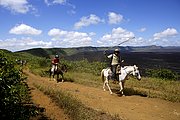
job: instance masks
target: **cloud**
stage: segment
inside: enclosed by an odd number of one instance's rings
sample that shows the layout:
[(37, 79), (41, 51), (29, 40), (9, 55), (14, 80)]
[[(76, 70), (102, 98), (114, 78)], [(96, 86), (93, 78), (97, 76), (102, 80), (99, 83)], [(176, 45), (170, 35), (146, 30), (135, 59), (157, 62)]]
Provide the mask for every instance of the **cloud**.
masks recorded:
[(155, 40), (156, 40), (160, 39), (174, 36), (178, 34), (177, 30), (173, 28), (167, 28), (167, 29), (161, 32), (157, 33), (156, 32), (153, 36)]
[(25, 14), (26, 13), (31, 9), (36, 9), (32, 7), (33, 6), (29, 4), (27, 0), (0, 0), (0, 6), (1, 6), (9, 10), (14, 13), (20, 13)]
[(72, 10), (67, 11), (67, 13), (71, 15), (76, 14), (76, 11), (72, 9)]
[(144, 27), (138, 30), (140, 32), (145, 32), (146, 30), (146, 28)]
[(91, 33), (88, 33), (90, 34), (86, 33), (73, 31), (66, 31), (59, 29), (54, 28), (52, 29), (48, 32), (48, 35), (52, 37), (52, 40), (55, 46), (58, 47), (73, 47), (86, 46), (90, 46), (92, 44), (92, 40), (91, 36), (95, 34)]
[(100, 38), (97, 42), (100, 46), (113, 46), (117, 45), (122, 42), (129, 39), (130, 38), (131, 38), (135, 37), (134, 33), (126, 30), (120, 27), (116, 28), (113, 28), (111, 34), (106, 34)]
[(38, 35), (42, 33), (42, 31), (34, 28), (25, 24), (21, 24), (19, 25), (14, 27), (8, 32), (12, 34), (23, 35)]
[(58, 5), (62, 5), (68, 7), (72, 8), (66, 12), (71, 15), (76, 14), (75, 7), (76, 9), (76, 6), (70, 3), (66, 0), (44, 0), (45, 4), (48, 6)]
[(65, 0), (44, 0), (45, 4), (46, 2), (46, 5), (50, 6), (49, 5), (57, 4), (64, 5), (68, 2)]
[(59, 5), (57, 4), (61, 5), (68, 6), (74, 9), (76, 8), (76, 6), (70, 3), (66, 0), (44, 0), (44, 1), (47, 6), (54, 5)]
[(121, 22), (123, 20), (123, 16), (119, 14), (113, 12), (109, 12), (108, 15), (109, 20), (108, 21), (109, 24), (117, 24)]
[(83, 16), (80, 20), (80, 21), (74, 24), (74, 28), (76, 29), (80, 29), (80, 28), (94, 24), (97, 24), (101, 22), (104, 22), (104, 20), (99, 18), (99, 17), (93, 14), (88, 15), (90, 16)]
[(62, 4), (66, 3), (66, 0), (54, 0), (53, 3), (58, 4)]
[(41, 41), (37, 40), (33, 40), (32, 38), (28, 37), (24, 38), (19, 38), (21, 39), (16, 38), (12, 38), (4, 40), (0, 40), (0, 48), (9, 50), (13, 51), (17, 51), (22, 50), (33, 48), (47, 48), (52, 47), (52, 42), (47, 42), (40, 40)]

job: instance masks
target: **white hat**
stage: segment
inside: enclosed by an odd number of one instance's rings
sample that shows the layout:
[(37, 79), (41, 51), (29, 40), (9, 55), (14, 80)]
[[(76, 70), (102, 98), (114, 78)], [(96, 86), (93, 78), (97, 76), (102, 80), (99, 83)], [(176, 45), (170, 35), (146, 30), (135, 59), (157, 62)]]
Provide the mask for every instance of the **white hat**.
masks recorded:
[(116, 49), (113, 51), (118, 52), (119, 52), (119, 49)]

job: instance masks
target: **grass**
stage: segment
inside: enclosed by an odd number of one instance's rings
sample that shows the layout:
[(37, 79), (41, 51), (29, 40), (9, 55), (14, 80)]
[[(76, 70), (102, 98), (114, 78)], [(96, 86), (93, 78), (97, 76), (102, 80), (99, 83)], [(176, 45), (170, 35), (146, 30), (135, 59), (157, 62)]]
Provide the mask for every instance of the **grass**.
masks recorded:
[[(142, 77), (142, 79), (143, 80), (139, 81), (132, 77), (130, 77), (130, 79), (126, 81), (125, 88), (125, 94), (128, 95), (137, 95), (146, 96), (152, 98), (160, 98), (168, 101), (175, 102), (180, 102), (180, 81), (166, 80), (164, 80), (156, 78)], [(83, 72), (78, 70), (74, 71), (71, 70), (66, 73), (65, 74), (65, 81), (74, 82), (80, 84), (81, 84), (92, 87), (101, 88), (102, 88), (102, 81), (100, 75), (94, 75), (93, 73), (89, 73), (86, 71)], [(42, 68), (40, 69), (35, 69), (34, 68), (33, 73), (39, 74), (39, 75), (44, 77), (44, 76), (48, 77), (47, 73), (45, 71), (49, 70), (48, 69)], [(111, 84), (111, 80), (110, 82), (111, 88), (116, 89), (117, 92), (119, 89), (119, 85), (117, 85)], [(96, 74), (98, 74), (97, 72)]]
[(71, 119), (76, 120), (103, 120), (119, 120), (121, 119), (117, 116), (119, 115), (111, 116), (111, 115), (101, 111), (97, 111), (91, 108), (86, 106), (83, 104), (77, 99), (70, 94), (66, 92), (58, 90), (59, 91), (56, 91), (51, 88), (46, 87), (41, 85), (34, 84), (34, 86), (47, 95), (57, 103), (59, 107), (64, 109), (66, 114), (68, 114), (69, 115)]
[[(130, 95), (139, 95), (146, 96), (152, 98), (159, 98), (170, 101), (175, 102), (180, 102), (180, 81), (166, 80), (164, 80), (156, 78), (143, 77), (141, 81), (138, 81), (131, 77), (130, 78), (130, 79), (126, 81), (125, 88), (125, 94)], [(88, 86), (102, 88), (102, 81), (100, 76), (100, 72), (103, 67), (104, 69), (105, 64), (99, 63), (98, 62), (90, 63), (86, 60), (82, 60), (84, 61), (76, 61), (74, 62), (70, 61), (69, 63), (66, 61), (61, 61), (64, 62), (68, 67), (68, 71), (65, 75), (65, 80)], [(45, 76), (48, 77), (48, 75), (46, 71), (49, 69), (49, 65), (44, 63), (49, 63), (48, 60), (42, 59), (42, 58), (38, 61), (39, 65), (35, 64), (30, 64), (29, 69), (30, 67), (31, 72), (32, 72), (39, 75), (43, 77)], [(112, 88), (119, 90), (119, 86), (117, 85), (110, 84)]]
[(92, 87), (98, 87), (102, 86), (102, 82), (100, 78), (100, 76), (96, 76), (91, 73), (79, 72), (68, 72), (65, 74), (65, 78), (68, 79), (70, 79), (74, 82), (80, 84), (81, 84)]
[(135, 89), (146, 93), (148, 97), (154, 97), (159, 98), (170, 101), (175, 102), (180, 102), (180, 82), (178, 81), (163, 80), (155, 78), (148, 78), (144, 77), (141, 81), (138, 81), (134, 79), (130, 80), (127, 81), (127, 86), (133, 88), (131, 87), (137, 88)]

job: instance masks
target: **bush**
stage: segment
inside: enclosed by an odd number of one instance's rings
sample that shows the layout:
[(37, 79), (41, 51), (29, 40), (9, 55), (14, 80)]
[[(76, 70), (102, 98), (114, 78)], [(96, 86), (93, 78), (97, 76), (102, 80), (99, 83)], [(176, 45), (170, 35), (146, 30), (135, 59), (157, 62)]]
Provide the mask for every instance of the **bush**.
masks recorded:
[(76, 61), (69, 61), (67, 62), (66, 60), (66, 65), (68, 66), (68, 70), (75, 71), (90, 73), (94, 74), (95, 75), (100, 75), (100, 71), (107, 66), (105, 65), (107, 64), (100, 62), (89, 62), (85, 59), (86, 60)]
[(27, 105), (22, 103), (29, 103), (30, 99), (28, 87), (26, 83), (24, 82), (25, 78), (23, 78), (21, 72), (19, 71), (21, 70), (16, 67), (15, 68), (15, 63), (7, 58), (4, 53), (0, 52), (0, 97), (1, 95), (0, 104), (0, 118), (3, 119), (9, 119), (13, 120), (24, 119), (29, 119), (29, 117), (36, 114), (37, 113), (36, 108), (37, 107)]
[(149, 77), (153, 77), (167, 80), (178, 80), (178, 76), (179, 77), (177, 73), (167, 69), (150, 69), (146, 71), (146, 73)]

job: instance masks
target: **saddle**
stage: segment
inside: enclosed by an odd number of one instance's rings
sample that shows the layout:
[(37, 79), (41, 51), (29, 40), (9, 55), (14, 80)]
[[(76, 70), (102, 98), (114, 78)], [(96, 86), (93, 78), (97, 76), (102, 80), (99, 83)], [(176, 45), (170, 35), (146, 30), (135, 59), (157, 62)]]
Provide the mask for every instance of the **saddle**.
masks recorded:
[(119, 64), (116, 68), (116, 74), (121, 74), (121, 66)]

